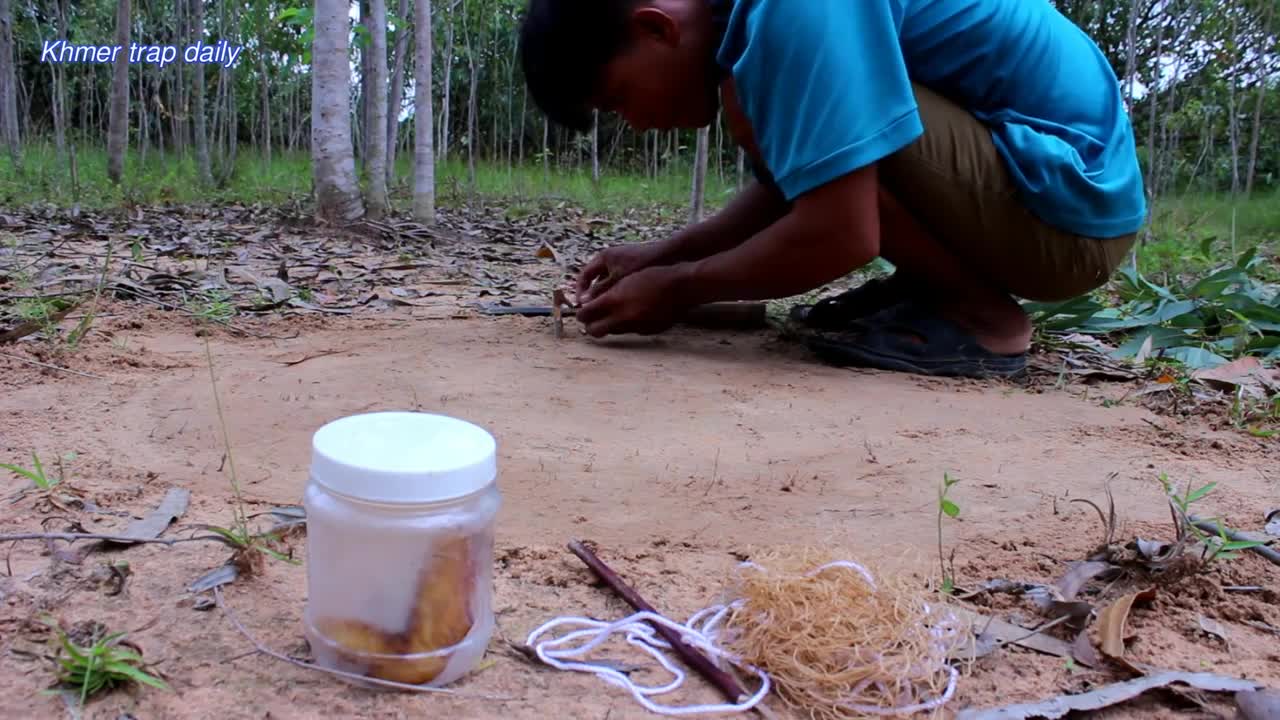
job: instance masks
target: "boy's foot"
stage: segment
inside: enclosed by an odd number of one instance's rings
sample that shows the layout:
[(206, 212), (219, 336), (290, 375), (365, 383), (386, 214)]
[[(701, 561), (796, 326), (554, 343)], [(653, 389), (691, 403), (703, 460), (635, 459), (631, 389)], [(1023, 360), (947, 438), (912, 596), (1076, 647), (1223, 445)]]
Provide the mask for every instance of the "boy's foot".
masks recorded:
[(814, 333), (805, 344), (822, 359), (834, 365), (873, 368), (927, 375), (984, 378), (1017, 376), (1025, 371), (1027, 356), (1026, 351), (1009, 354), (992, 352), (981, 345), (972, 333), (924, 305), (907, 301), (883, 310), (846, 329)]
[(845, 329), (851, 322), (871, 315), (905, 300), (909, 294), (909, 282), (898, 270), (888, 278), (874, 278), (855, 288), (820, 300), (811, 305), (799, 303), (790, 309), (789, 316), (791, 320), (811, 329), (830, 330)]

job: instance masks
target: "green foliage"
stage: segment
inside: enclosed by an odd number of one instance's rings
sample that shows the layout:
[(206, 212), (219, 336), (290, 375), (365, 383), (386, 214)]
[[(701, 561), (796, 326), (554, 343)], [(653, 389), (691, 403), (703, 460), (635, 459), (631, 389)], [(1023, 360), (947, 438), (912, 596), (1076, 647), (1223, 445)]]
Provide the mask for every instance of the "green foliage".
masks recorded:
[(50, 490), (60, 482), (60, 478), (52, 478), (47, 475), (37, 454), (32, 452), (33, 467), (28, 469), (15, 465), (0, 463), (0, 467), (32, 482), (38, 490)]
[(90, 697), (123, 684), (133, 682), (164, 690), (171, 689), (163, 680), (146, 672), (141, 653), (123, 644), (126, 633), (120, 632), (99, 637), (96, 631), (87, 647), (74, 642), (61, 627), (52, 621), (46, 621), (58, 636), (60, 652), (56, 659), (55, 673), (58, 684), (64, 688), (78, 691), (80, 705), (84, 704)]
[(959, 506), (948, 498), (949, 490), (960, 481), (951, 477), (949, 473), (944, 473), (943, 482), (939, 489), (938, 498), (937, 532), (938, 542), (938, 551), (942, 580), (941, 592), (950, 595), (954, 590), (954, 569), (949, 569), (943, 553), (943, 530), (942, 525), (944, 515), (951, 518), (959, 517), (960, 511)]
[(1216, 482), (1209, 483), (1193, 490), (1189, 482), (1183, 494), (1179, 495), (1167, 475), (1162, 473), (1158, 479), (1177, 517), (1182, 525), (1181, 532), (1189, 533), (1205, 546), (1203, 559), (1207, 562), (1237, 558), (1240, 551), (1267, 544), (1263, 542), (1231, 540), (1227, 535), (1225, 523), (1219, 518), (1211, 518), (1208, 522), (1213, 523), (1219, 529), (1215, 535), (1210, 535), (1199, 528), (1190, 518), (1192, 505), (1202, 500), (1215, 490), (1217, 486)]
[[(132, 153), (126, 161), (124, 181), (117, 188), (106, 177), (106, 156), (104, 148), (87, 146), (79, 150), (79, 204), (85, 208), (119, 207), (127, 198), (142, 204), (181, 203), (285, 204), (304, 201), (311, 191), (310, 157), (305, 153), (274, 152), (270, 162), (246, 152), (238, 156), (235, 171), (225, 187), (207, 188), (200, 185), (194, 160), (150, 153), (145, 163)], [(592, 211), (614, 212), (636, 207), (664, 206), (673, 218), (687, 218), (690, 180), (685, 172), (662, 172), (655, 178), (605, 171), (599, 183), (593, 183), (589, 166), (558, 169), (553, 162), (546, 173), (539, 164), (504, 166), (478, 162), (475, 186), (470, 183), (465, 159), (456, 158), (436, 163), (440, 207), (475, 202), (501, 201), (514, 214), (529, 212), (545, 202), (566, 202)], [(0, 205), (23, 205), (47, 202), (69, 207), (76, 199), (67, 164), (59, 160), (51, 143), (28, 144), (22, 171), (0, 162)], [(399, 154), (391, 189), (393, 206), (406, 212), (412, 205), (412, 154)], [(707, 179), (707, 209), (714, 209), (732, 195), (735, 178), (726, 176), (723, 181), (710, 172)]]
[(1156, 284), (1131, 265), (1123, 267), (1110, 288), (1119, 303), (1110, 307), (1092, 295), (1057, 303), (1027, 303), (1023, 305), (1043, 331), (1051, 333), (1074, 332), (1108, 337), (1121, 343), (1112, 355), (1119, 359), (1145, 359), (1155, 357), (1174, 360), (1192, 369), (1215, 366), (1245, 355), (1255, 355), (1268, 362), (1280, 358), (1280, 287), (1263, 282), (1259, 276), (1265, 261), (1253, 247), (1233, 262), (1193, 281), (1176, 280), (1168, 287)]

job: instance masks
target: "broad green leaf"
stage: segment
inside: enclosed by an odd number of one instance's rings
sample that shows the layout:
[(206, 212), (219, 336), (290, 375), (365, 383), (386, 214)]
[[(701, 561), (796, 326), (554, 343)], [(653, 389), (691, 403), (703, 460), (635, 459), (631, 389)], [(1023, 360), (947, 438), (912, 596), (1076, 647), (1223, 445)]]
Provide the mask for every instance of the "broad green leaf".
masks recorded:
[(1112, 357), (1124, 359), (1135, 357), (1146, 341), (1150, 336), (1152, 350), (1160, 350), (1177, 346), (1187, 345), (1195, 342), (1194, 338), (1183, 331), (1175, 329), (1159, 327), (1150, 327), (1135, 333), (1112, 353)]
[(1230, 267), (1218, 271), (1200, 280), (1187, 291), (1189, 297), (1211, 300), (1216, 299), (1222, 295), (1226, 289), (1234, 284), (1248, 283), (1248, 276), (1236, 267)]
[(959, 507), (953, 502), (944, 498), (941, 502), (941, 510), (948, 516), (953, 518), (958, 516), (960, 512)]
[(1190, 369), (1212, 368), (1229, 362), (1227, 358), (1200, 347), (1174, 347), (1165, 349), (1164, 356), (1181, 362)]

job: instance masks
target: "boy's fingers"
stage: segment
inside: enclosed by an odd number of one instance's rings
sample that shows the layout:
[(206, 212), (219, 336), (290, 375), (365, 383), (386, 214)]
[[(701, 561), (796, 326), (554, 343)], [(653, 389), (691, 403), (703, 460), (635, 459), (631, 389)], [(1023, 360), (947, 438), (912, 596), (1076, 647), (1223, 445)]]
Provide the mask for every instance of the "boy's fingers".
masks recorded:
[(580, 272), (577, 281), (576, 290), (576, 294), (581, 297), (587, 296), (592, 282), (606, 271), (606, 263), (603, 254), (596, 254)]

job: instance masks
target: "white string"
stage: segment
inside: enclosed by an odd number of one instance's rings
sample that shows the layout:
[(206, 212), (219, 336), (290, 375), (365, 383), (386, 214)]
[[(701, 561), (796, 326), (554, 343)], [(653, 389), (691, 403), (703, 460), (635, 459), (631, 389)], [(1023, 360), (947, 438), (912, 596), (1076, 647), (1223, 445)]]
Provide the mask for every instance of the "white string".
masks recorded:
[[(593, 673), (610, 683), (628, 690), (637, 701), (652, 712), (672, 716), (701, 713), (711, 714), (747, 711), (759, 704), (769, 692), (771, 685), (768, 675), (760, 669), (742, 663), (740, 659), (718, 647), (700, 631), (694, 628), (694, 620), (711, 614), (708, 626), (717, 622), (730, 611), (728, 606), (709, 608), (699, 613), (685, 626), (654, 613), (640, 612), (612, 623), (577, 617), (561, 617), (546, 623), (529, 635), (526, 644), (532, 646), (541, 660), (556, 669)], [(682, 686), (687, 675), (660, 650), (672, 648), (647, 621), (657, 623), (679, 632), (682, 640), (713, 658), (719, 658), (756, 675), (762, 684), (753, 696), (736, 704), (698, 705), (678, 707), (657, 705), (647, 696), (668, 694)], [(666, 685), (651, 687), (636, 684), (623, 672), (596, 664), (561, 661), (562, 658), (582, 657), (618, 632), (624, 632), (628, 643), (648, 653), (673, 675), (674, 679)], [(558, 638), (537, 643), (537, 638), (554, 628), (563, 625), (585, 627)], [(584, 644), (564, 649), (556, 649), (583, 638), (592, 638)]]
[[(529, 635), (526, 642), (543, 662), (558, 669), (595, 674), (611, 684), (627, 689), (637, 701), (650, 711), (667, 716), (744, 712), (757, 706), (771, 690), (771, 678), (765, 671), (744, 662), (740, 657), (721, 648), (717, 642), (720, 623), (733, 611), (745, 604), (739, 600), (728, 604), (714, 605), (697, 612), (683, 625), (656, 613), (640, 612), (611, 623), (580, 617), (560, 617), (543, 624)], [(648, 698), (673, 692), (683, 685), (687, 675), (661, 651), (672, 649), (649, 622), (659, 624), (678, 632), (682, 640), (715, 660), (721, 660), (753, 674), (760, 679), (760, 687), (752, 697), (734, 704), (675, 706), (658, 705)], [(643, 686), (632, 681), (626, 673), (596, 663), (570, 661), (582, 657), (611, 638), (616, 633), (624, 633), (627, 642), (649, 654), (674, 676), (670, 683), (659, 686)], [(881, 716), (909, 714), (933, 710), (949, 702), (956, 690), (959, 674), (955, 668), (947, 666), (950, 676), (945, 691), (936, 698), (911, 705), (887, 708), (853, 703), (841, 703), (841, 707), (857, 712)], [(951, 642), (959, 632), (956, 617), (948, 611), (929, 628), (933, 639), (928, 665), (943, 664)], [(807, 574), (810, 578), (832, 568), (854, 569), (876, 592), (874, 577), (861, 565), (851, 561), (836, 561), (818, 567)], [(561, 637), (538, 642), (539, 637), (560, 626), (579, 627)], [(762, 566), (748, 561), (740, 564), (739, 569), (749, 568), (768, 573)], [(868, 680), (853, 690), (855, 695), (864, 690)], [(934, 614), (927, 602), (923, 608), (926, 616)]]

